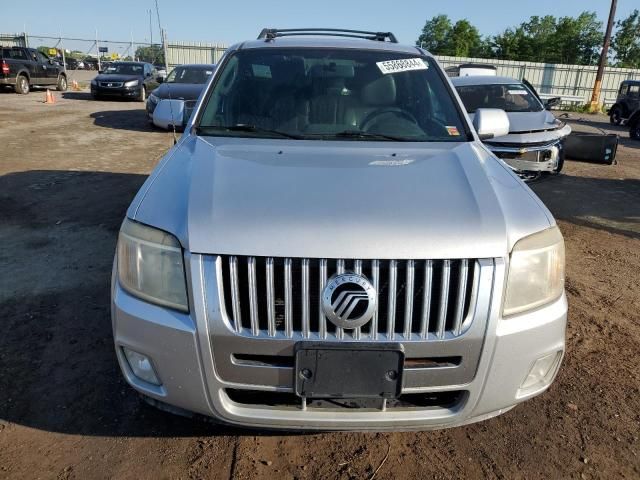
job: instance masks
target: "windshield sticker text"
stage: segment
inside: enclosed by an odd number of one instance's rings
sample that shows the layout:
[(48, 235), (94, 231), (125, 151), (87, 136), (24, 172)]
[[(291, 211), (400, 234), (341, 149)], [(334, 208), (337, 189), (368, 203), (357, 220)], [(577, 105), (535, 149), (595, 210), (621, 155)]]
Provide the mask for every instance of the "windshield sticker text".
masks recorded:
[(446, 126), (446, 129), (449, 135), (452, 136), (459, 136), (460, 134), (456, 126)]
[(388, 60), (389, 61), (376, 62), (376, 64), (383, 74), (391, 74), (401, 72), (417, 70), (427, 70), (428, 68), (427, 64), (420, 58), (408, 58), (410, 59)]
[(521, 90), (508, 90), (508, 92), (507, 93), (511, 95), (527, 95), (528, 92), (525, 90), (519, 89)]

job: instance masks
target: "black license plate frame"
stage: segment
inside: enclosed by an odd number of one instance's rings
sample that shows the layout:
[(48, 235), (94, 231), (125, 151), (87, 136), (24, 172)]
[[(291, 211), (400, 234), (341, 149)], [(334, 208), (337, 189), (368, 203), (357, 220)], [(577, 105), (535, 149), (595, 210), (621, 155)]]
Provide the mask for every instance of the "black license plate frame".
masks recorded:
[(308, 398), (380, 398), (389, 399), (396, 398), (401, 394), (404, 360), (404, 351), (402, 345), (398, 343), (362, 344), (347, 343), (341, 344), (321, 342), (298, 342), (295, 347), (295, 363), (294, 376), (295, 392), (298, 396)]

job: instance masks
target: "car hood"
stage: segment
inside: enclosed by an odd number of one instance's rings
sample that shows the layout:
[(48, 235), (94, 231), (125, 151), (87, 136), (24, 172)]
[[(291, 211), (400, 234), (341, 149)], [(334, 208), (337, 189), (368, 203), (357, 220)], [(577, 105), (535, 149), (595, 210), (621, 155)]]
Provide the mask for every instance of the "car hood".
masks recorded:
[(410, 144), (392, 144), (381, 142), (338, 142), (205, 138), (188, 135), (164, 159), (140, 191), (129, 209), (129, 217), (175, 234), (187, 250), (195, 253), (334, 258), (473, 258), (504, 257), (514, 242), (523, 236), (550, 227), (551, 217), (533, 193), (503, 164), (477, 143)]
[(192, 84), (170, 83), (163, 83), (151, 93), (159, 98), (164, 99), (192, 100), (196, 100), (205, 86), (205, 84)]
[(111, 74), (100, 74), (95, 77), (95, 81), (106, 82), (124, 82), (134, 80), (138, 80), (142, 77), (138, 75), (133, 75)]
[[(519, 144), (549, 142), (565, 137), (571, 132), (571, 128), (563, 122), (559, 120), (549, 111), (545, 110), (538, 112), (506, 112), (510, 123), (509, 134), (507, 135), (493, 138), (485, 143), (491, 144), (496, 143), (510, 143)], [(473, 120), (473, 113), (471, 117)]]

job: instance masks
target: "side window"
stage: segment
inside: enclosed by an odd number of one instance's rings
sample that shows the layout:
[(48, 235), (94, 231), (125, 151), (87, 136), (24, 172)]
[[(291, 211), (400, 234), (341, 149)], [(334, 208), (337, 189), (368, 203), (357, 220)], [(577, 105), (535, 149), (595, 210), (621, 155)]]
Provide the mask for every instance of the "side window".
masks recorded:
[(38, 51), (36, 51), (37, 59), (37, 61), (42, 63), (46, 63), (49, 61), (49, 57), (45, 56), (42, 52)]
[(620, 95), (626, 95), (628, 91), (628, 86), (626, 85), (622, 85), (620, 88)]
[(640, 85), (633, 85), (629, 86), (629, 95), (632, 97), (636, 98), (639, 96), (640, 90)]

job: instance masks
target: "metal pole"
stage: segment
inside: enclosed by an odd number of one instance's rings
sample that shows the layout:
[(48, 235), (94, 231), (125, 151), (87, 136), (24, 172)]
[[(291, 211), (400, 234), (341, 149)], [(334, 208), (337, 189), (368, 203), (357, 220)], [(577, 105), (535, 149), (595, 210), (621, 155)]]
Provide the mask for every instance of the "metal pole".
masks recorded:
[(152, 11), (150, 8), (148, 11), (149, 15), (149, 19), (150, 37), (150, 42), (152, 49), (153, 47), (153, 41), (152, 22)]
[(100, 55), (98, 37), (98, 32), (96, 28), (96, 47), (98, 63), (98, 71), (100, 71), (101, 70)]
[(590, 110), (595, 111), (599, 110), (600, 106), (599, 98), (600, 96), (604, 71), (607, 60), (607, 56), (611, 38), (612, 29), (614, 21), (616, 8), (617, 4), (617, 0), (612, 0), (610, 10), (607, 27), (606, 29), (603, 46), (601, 53), (597, 72), (595, 82), (593, 87), (590, 105)]
[(168, 74), (169, 73), (168, 64), (168, 52), (166, 36), (166, 32), (163, 28), (161, 31), (162, 37), (163, 43), (162, 41), (165, 61), (165, 70)]
[[(66, 73), (67, 69), (66, 68), (66, 59), (64, 46), (62, 43), (60, 49), (62, 53), (63, 67), (64, 72)], [(60, 44), (62, 41), (63, 40), (60, 40)]]

